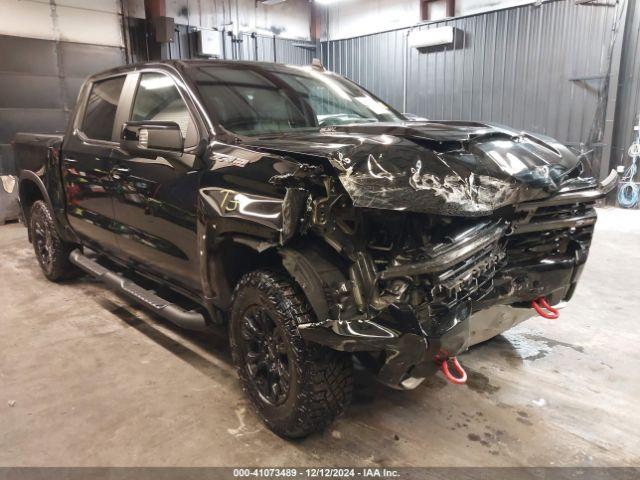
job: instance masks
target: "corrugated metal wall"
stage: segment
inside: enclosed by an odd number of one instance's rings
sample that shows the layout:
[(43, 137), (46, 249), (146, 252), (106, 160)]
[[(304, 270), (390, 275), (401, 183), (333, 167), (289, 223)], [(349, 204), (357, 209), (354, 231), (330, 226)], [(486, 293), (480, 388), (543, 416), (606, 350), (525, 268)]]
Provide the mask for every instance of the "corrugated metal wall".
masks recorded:
[(611, 156), (612, 164), (617, 165), (623, 163), (628, 166), (630, 160), (626, 155), (627, 150), (634, 138), (633, 126), (640, 122), (640, 13), (638, 10), (639, 4), (637, 0), (629, 0), (622, 59), (619, 78), (620, 83), (616, 114), (613, 147)]
[[(308, 47), (309, 42), (272, 36), (247, 33), (242, 33), (236, 36), (227, 31), (219, 31), (224, 47), (224, 53), (222, 58), (232, 60), (261, 61), (300, 65), (309, 65), (316, 55), (315, 50)], [(184, 25), (176, 25), (174, 41), (168, 45), (168, 59), (184, 59), (197, 58), (196, 34), (197, 28)], [(132, 57), (135, 62), (143, 62), (148, 61), (147, 34), (144, 20), (135, 18), (128, 18), (132, 49)]]
[[(450, 25), (458, 29), (460, 34), (453, 46), (435, 48), (422, 52), (407, 47), (408, 28), (351, 39), (323, 42), (322, 47), (323, 61), (327, 68), (349, 77), (399, 109), (434, 119), (460, 119), (493, 122), (548, 135), (576, 148), (594, 138), (585, 150), (594, 150), (590, 157), (594, 174), (598, 174), (601, 150), (598, 138), (600, 125), (594, 122), (597, 108), (603, 96), (604, 77), (608, 70), (611, 37), (619, 6), (603, 6), (601, 2), (579, 6), (572, 0), (564, 0), (513, 8), (423, 25), (418, 29), (427, 29)], [(403, 93), (406, 78), (406, 99)]]

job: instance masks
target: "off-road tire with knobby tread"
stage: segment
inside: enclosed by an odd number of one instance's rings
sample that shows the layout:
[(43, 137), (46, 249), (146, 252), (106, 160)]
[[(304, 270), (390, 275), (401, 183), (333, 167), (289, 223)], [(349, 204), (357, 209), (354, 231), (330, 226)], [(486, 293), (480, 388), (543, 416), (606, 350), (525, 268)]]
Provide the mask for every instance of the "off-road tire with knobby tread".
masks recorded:
[(60, 237), (56, 228), (52, 212), (44, 200), (36, 200), (31, 208), (29, 227), (35, 255), (46, 278), (54, 282), (74, 278), (82, 272), (69, 261), (69, 254), (77, 245), (66, 242)]
[[(264, 423), (278, 435), (288, 438), (300, 438), (325, 428), (349, 406), (352, 393), (352, 360), (350, 355), (315, 344), (305, 342), (298, 330), (298, 325), (316, 321), (313, 313), (301, 289), (286, 273), (262, 270), (244, 275), (235, 288), (231, 310), (229, 334), (232, 355), (242, 386)], [(244, 312), (257, 305), (265, 310), (282, 333), (288, 352), (289, 363), (293, 370), (286, 399), (282, 405), (269, 404), (261, 395), (251, 377), (239, 343), (243, 341), (240, 330)]]

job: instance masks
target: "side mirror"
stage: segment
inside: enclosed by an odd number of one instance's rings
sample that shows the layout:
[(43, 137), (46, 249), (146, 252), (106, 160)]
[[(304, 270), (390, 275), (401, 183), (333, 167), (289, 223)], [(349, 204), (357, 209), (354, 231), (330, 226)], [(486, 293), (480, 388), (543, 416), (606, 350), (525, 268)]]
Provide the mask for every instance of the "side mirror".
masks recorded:
[(179, 126), (176, 122), (154, 121), (131, 121), (124, 123), (121, 136), (120, 145), (122, 149), (130, 153), (147, 154), (163, 153), (170, 152), (178, 154), (182, 154), (184, 149), (184, 140)]

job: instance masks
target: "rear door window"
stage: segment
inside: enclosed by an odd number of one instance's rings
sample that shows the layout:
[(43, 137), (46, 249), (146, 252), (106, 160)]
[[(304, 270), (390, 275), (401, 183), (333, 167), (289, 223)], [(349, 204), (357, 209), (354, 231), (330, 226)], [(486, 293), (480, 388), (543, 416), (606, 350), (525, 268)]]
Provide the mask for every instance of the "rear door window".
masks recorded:
[(111, 141), (117, 107), (126, 77), (120, 75), (119, 77), (111, 78), (93, 83), (86, 107), (82, 127), (82, 132), (91, 139)]

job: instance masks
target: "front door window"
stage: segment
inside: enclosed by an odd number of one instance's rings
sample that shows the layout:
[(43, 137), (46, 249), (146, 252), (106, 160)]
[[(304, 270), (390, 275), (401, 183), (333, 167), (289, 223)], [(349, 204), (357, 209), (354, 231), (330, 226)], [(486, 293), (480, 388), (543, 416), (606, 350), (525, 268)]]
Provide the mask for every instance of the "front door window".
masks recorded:
[(190, 113), (173, 80), (165, 74), (150, 72), (141, 75), (139, 84), (132, 110), (131, 121), (171, 121), (178, 124), (184, 139), (186, 148), (196, 146), (198, 136), (196, 128)]

